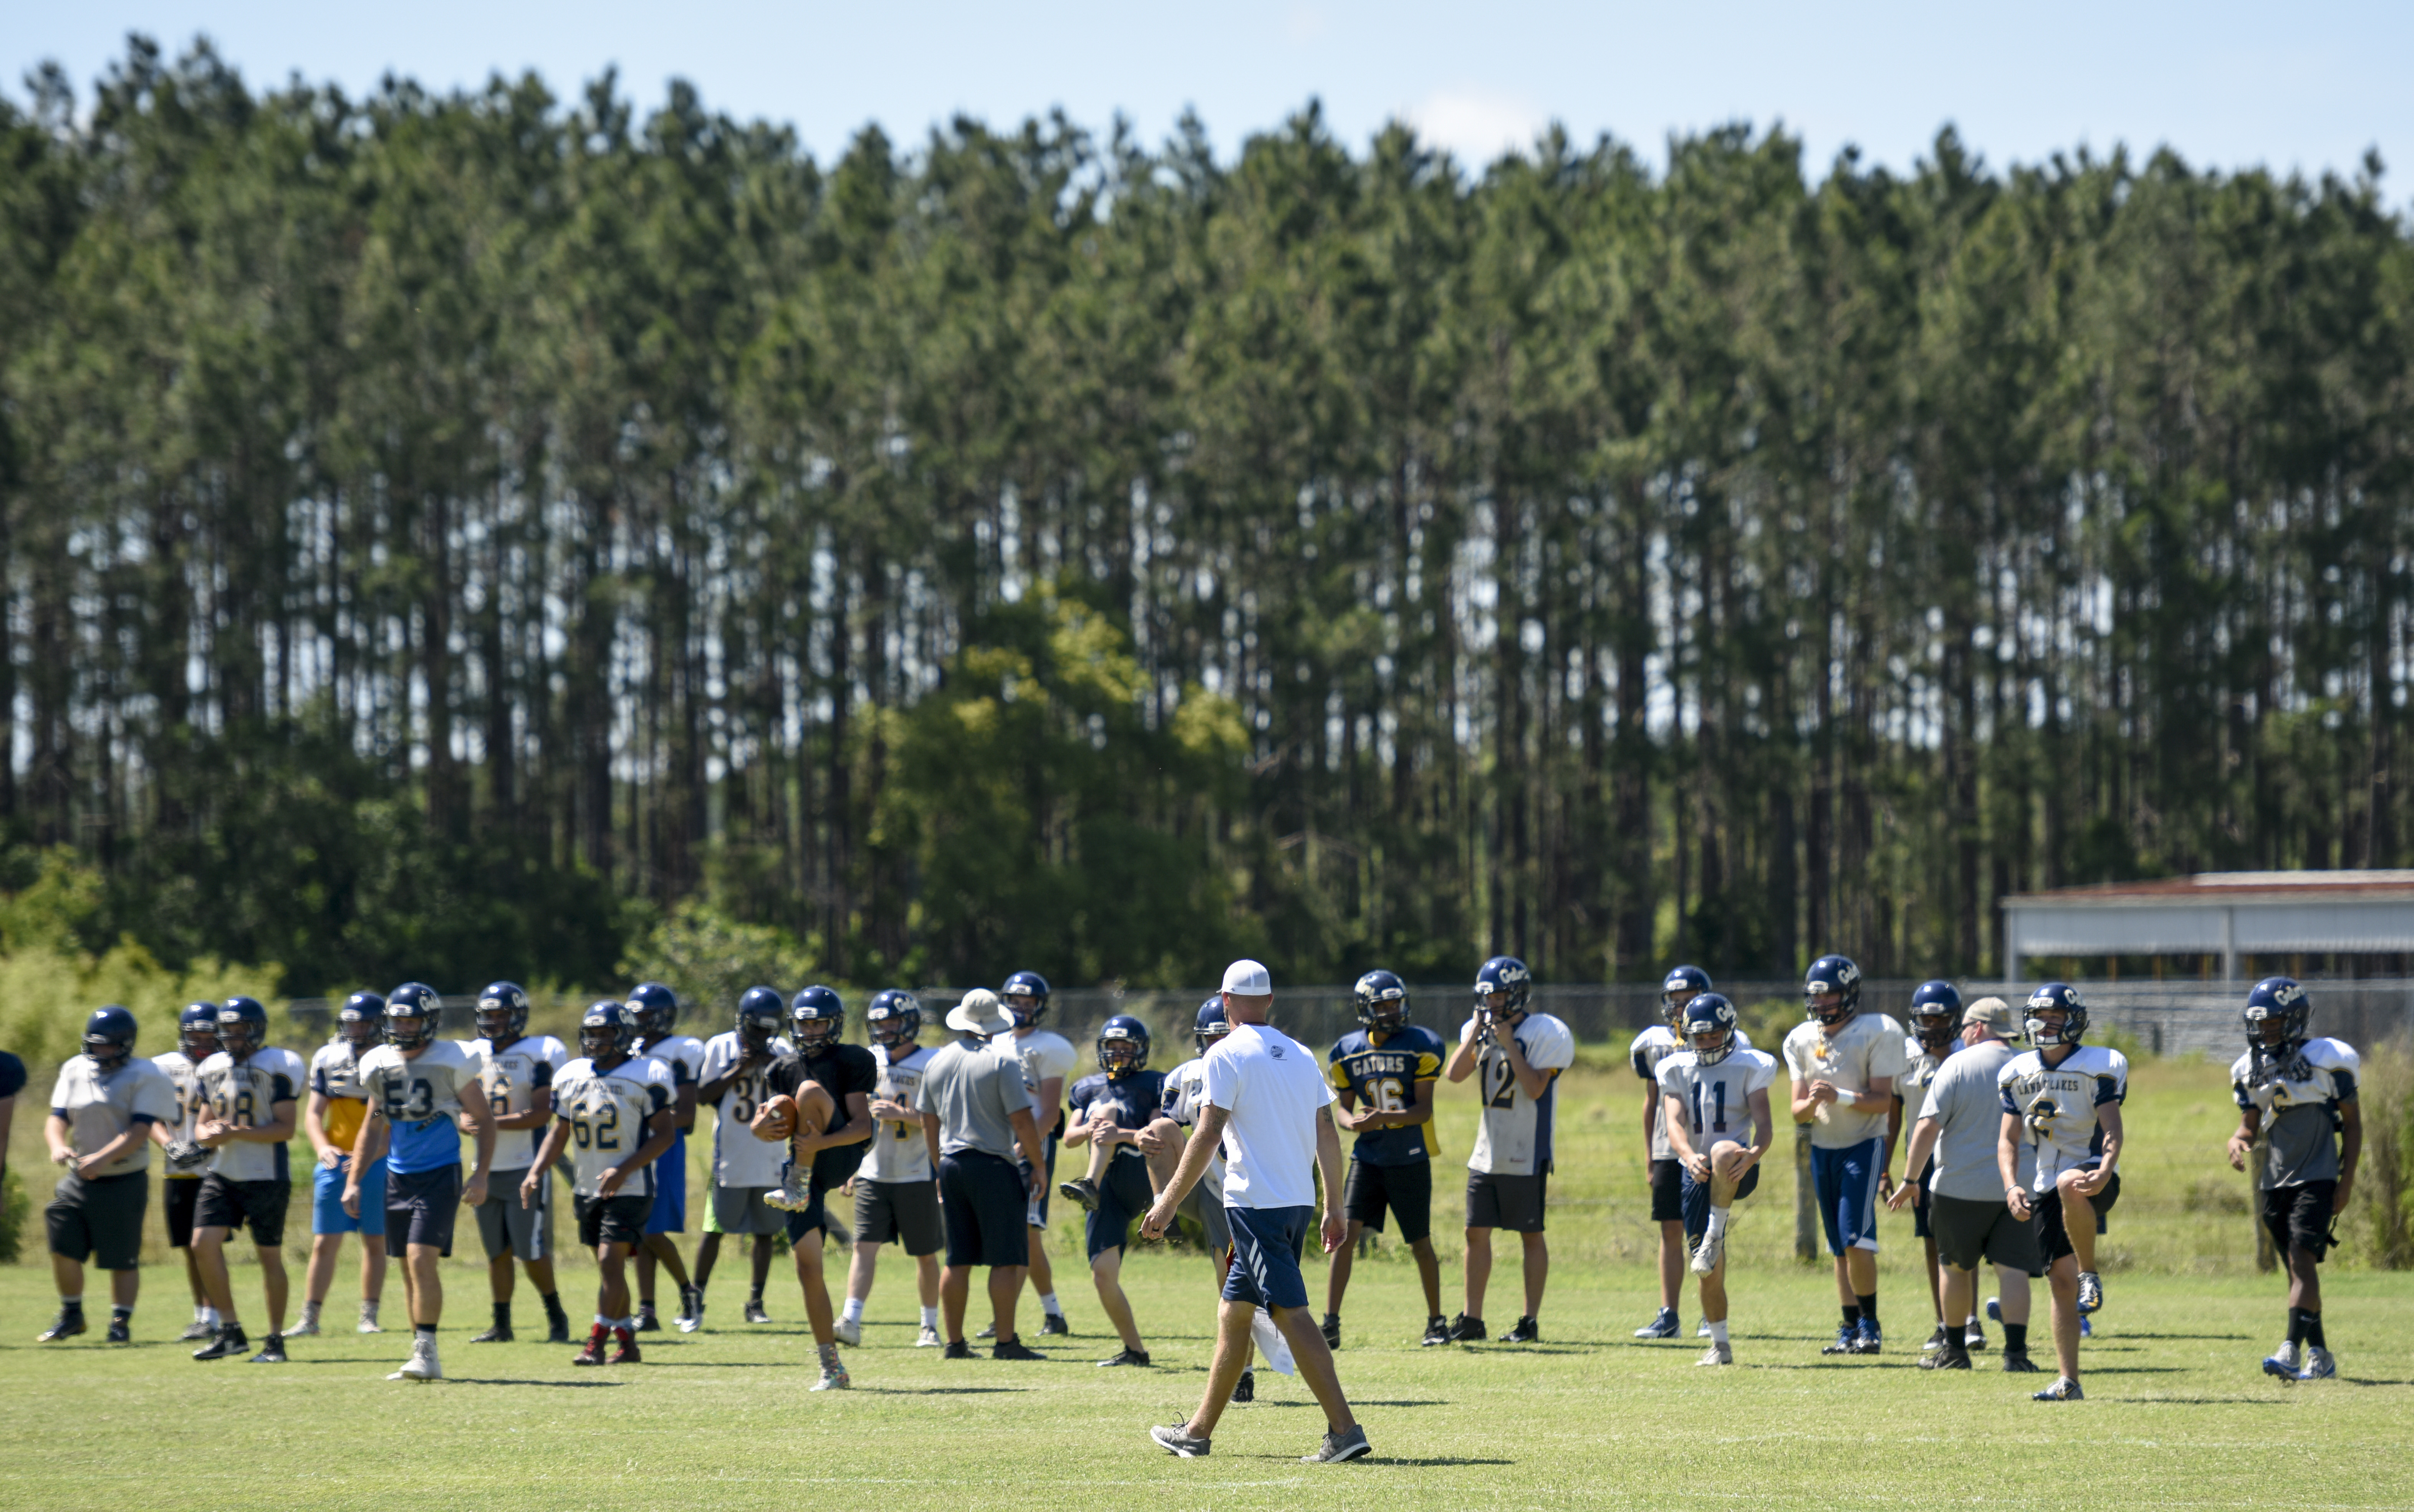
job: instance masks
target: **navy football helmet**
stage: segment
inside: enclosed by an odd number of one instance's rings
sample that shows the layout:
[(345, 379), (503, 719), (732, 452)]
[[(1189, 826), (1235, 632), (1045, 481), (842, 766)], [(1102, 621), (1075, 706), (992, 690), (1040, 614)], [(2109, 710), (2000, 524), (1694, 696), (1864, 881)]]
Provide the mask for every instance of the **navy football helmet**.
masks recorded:
[(1933, 980), (1921, 983), (1914, 992), (1909, 1015), (1912, 1031), (1929, 1055), (1942, 1055), (1959, 1030), (1963, 1005), (1960, 993), (1948, 981)]
[(868, 1033), (873, 1043), (892, 1051), (911, 1045), (918, 1034), (921, 1021), (921, 1010), (917, 998), (910, 992), (901, 989), (886, 989), (872, 998), (867, 1010)]
[(1406, 1025), (1408, 1010), (1408, 991), (1395, 974), (1388, 970), (1377, 969), (1359, 978), (1353, 989), (1358, 1022), (1366, 1028), (1389, 1034)]
[(1151, 1049), (1151, 1036), (1143, 1021), (1132, 1015), (1117, 1013), (1106, 1021), (1095, 1042), (1098, 1066), (1111, 1078), (1126, 1075), (1145, 1068)]
[(1727, 997), (1715, 992), (1702, 992), (1691, 999), (1683, 1009), (1681, 1028), (1684, 1041), (1701, 1065), (1709, 1066), (1721, 1062), (1733, 1053), (1738, 1022), (1737, 1010)]
[[(1486, 960), (1479, 969), (1473, 991), (1479, 1016), (1488, 1012), (1503, 1017), (1522, 1014), (1530, 996), (1531, 978), (1527, 966), (1518, 958), (1503, 955)], [(1506, 993), (1508, 1002), (1498, 1010), (1490, 1010), (1489, 997), (1497, 993)]]
[(339, 1038), (351, 1048), (355, 1057), (384, 1042), (386, 1036), (386, 999), (374, 992), (361, 991), (350, 994), (337, 1013), (336, 1030)]
[(1844, 1024), (1857, 1011), (1861, 979), (1859, 968), (1850, 958), (1840, 954), (1825, 954), (1813, 961), (1807, 975), (1805, 988), (1806, 1017), (1831, 1030)]
[[(2039, 986), (2028, 1000), (2025, 1009), (2024, 1027), (2032, 1044), (2040, 1050), (2060, 1045), (2078, 1045), (2088, 1025), (2089, 1014), (2079, 989), (2065, 982), (2053, 981)], [(2059, 1015), (2050, 1022), (2040, 1015), (2049, 1012)]]
[(255, 998), (238, 995), (226, 1000), (217, 1010), (216, 1018), (219, 1045), (236, 1063), (241, 1064), (267, 1044), (268, 1018), (266, 1008)]
[(1195, 1017), (1194, 1042), (1199, 1053), (1203, 1055), (1212, 1045), (1229, 1032), (1231, 1028), (1223, 997), (1218, 994), (1206, 999), (1198, 1010)]
[(2251, 1046), (2270, 1046), (2277, 1050), (2303, 1040), (2308, 1033), (2311, 1003), (2308, 996), (2299, 982), (2282, 975), (2260, 980), (2251, 990), (2241, 1017)]
[(1019, 1027), (1034, 1025), (1041, 1022), (1047, 1012), (1051, 993), (1050, 985), (1044, 977), (1035, 971), (1018, 970), (1009, 976), (998, 993), (1001, 1002)]
[(591, 1004), (580, 1020), (578, 1040), (581, 1053), (601, 1070), (609, 1070), (630, 1057), (640, 1033), (635, 1016), (623, 1002), (606, 999)]
[(751, 1052), (767, 1054), (785, 1024), (786, 1005), (781, 994), (774, 988), (758, 985), (748, 989), (739, 998), (735, 1014), (735, 1029), (744, 1049)]
[(113, 1004), (104, 1006), (90, 1015), (82, 1037), (82, 1051), (103, 1071), (113, 1070), (129, 1059), (136, 1039), (137, 1025), (133, 1014), (125, 1007)]
[(531, 1004), (525, 990), (510, 981), (497, 981), (486, 985), (479, 994), (473, 1015), (478, 1036), (486, 1040), (494, 1050), (500, 1053), (526, 1037)]
[(678, 1000), (675, 992), (665, 984), (649, 981), (633, 988), (625, 1003), (636, 1018), (642, 1037), (649, 1040), (667, 1037), (673, 1032), (678, 1016)]
[(1684, 1009), (1692, 996), (1712, 991), (1712, 980), (1704, 969), (1689, 965), (1680, 965), (1670, 971), (1664, 980), (1660, 999), (1665, 1020), (1672, 1028), (1679, 1028), (1683, 1021)]
[(179, 1014), (179, 1051), (197, 1064), (220, 1049), (217, 1032), (217, 1004), (206, 1001), (197, 1001), (187, 1005)]
[(810, 985), (797, 993), (789, 1005), (792, 1038), (799, 1052), (808, 1054), (839, 1041), (843, 1029), (844, 1010), (842, 996), (834, 990), (825, 985)]
[(434, 988), (416, 981), (403, 984), (385, 996), (388, 1041), (405, 1052), (434, 1042), (440, 1024), (440, 997)]

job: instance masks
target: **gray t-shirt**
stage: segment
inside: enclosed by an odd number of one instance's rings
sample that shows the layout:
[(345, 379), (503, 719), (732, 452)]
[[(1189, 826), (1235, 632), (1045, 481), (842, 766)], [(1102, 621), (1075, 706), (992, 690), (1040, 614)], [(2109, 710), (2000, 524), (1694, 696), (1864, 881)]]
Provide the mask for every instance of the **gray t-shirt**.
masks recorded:
[[(78, 1156), (90, 1156), (138, 1124), (172, 1123), (177, 1112), (176, 1091), (168, 1075), (150, 1060), (129, 1056), (105, 1074), (89, 1056), (77, 1054), (62, 1065), (49, 1108), (68, 1124), (70, 1147)], [(148, 1133), (105, 1167), (85, 1173), (91, 1178), (103, 1178), (142, 1172), (147, 1168), (150, 1145)]]
[[(2018, 1047), (2002, 1040), (1991, 1041), (1957, 1051), (1946, 1056), (1931, 1079), (1917, 1116), (1941, 1123), (1929, 1190), (1934, 1194), (1968, 1201), (2003, 1201), (2005, 1194), (1996, 1158), (2003, 1116), (1998, 1082), (2002, 1068), (2020, 1053)], [(2018, 1173), (2023, 1187), (2030, 1183), (2034, 1161), (2029, 1145), (2021, 1144)]]
[(1019, 1149), (1010, 1118), (1013, 1112), (1033, 1108), (1021, 1058), (985, 1044), (960, 1040), (933, 1054), (913, 1095), (916, 1110), (939, 1116), (942, 1155), (976, 1150), (1013, 1161)]

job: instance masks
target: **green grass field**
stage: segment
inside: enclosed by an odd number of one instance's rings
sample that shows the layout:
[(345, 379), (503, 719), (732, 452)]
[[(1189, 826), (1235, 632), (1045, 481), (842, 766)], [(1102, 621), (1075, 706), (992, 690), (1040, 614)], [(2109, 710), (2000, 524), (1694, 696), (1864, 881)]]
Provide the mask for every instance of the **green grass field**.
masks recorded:
[[(1838, 1503), (2199, 1506), (2414, 1505), (2414, 1277), (2344, 1266), (2328, 1276), (2327, 1325), (2346, 1378), (2308, 1388), (2270, 1383), (2256, 1369), (2283, 1327), (2280, 1282), (2253, 1271), (2251, 1234), (2217, 1150), (2229, 1124), (2218, 1072), (2185, 1062), (2139, 1069), (2126, 1187), (2107, 1250), (2109, 1306), (2085, 1356), (2089, 1401), (2049, 1408), (2025, 1400), (2042, 1378), (1981, 1370), (1941, 1377), (1913, 1368), (1930, 1320), (1905, 1216), (1887, 1220), (1882, 1295), (1890, 1352), (1875, 1360), (1820, 1357), (1835, 1319), (1832, 1282), (1792, 1260), (1791, 1179), (1781, 1164), (1740, 1225), (1733, 1263), (1736, 1369), (1696, 1370), (1697, 1343), (1636, 1344), (1628, 1335), (1656, 1305), (1632, 1123), (1640, 1088), (1615, 1068), (1587, 1061), (1567, 1084), (1569, 1134), (1552, 1219), (1556, 1263), (1541, 1346), (1415, 1347), (1423, 1312), (1412, 1268), (1394, 1246), (1358, 1266), (1340, 1369), (1377, 1449), (1372, 1461), (1329, 1469), (1298, 1464), (1322, 1425), (1303, 1386), (1274, 1379), (1225, 1419), (1212, 1460), (1176, 1462), (1145, 1442), (1146, 1426), (1185, 1416), (1202, 1385), (1213, 1306), (1205, 1263), (1193, 1253), (1138, 1252), (1126, 1276), (1157, 1363), (1150, 1371), (1093, 1370), (1113, 1348), (1079, 1265), (1078, 1231), (1061, 1220), (1052, 1242), (1077, 1337), (1042, 1365), (943, 1361), (913, 1347), (911, 1269), (892, 1259), (873, 1297), (852, 1393), (812, 1395), (811, 1343), (784, 1259), (774, 1272), (770, 1326), (738, 1325), (738, 1274), (723, 1267), (706, 1333), (648, 1335), (645, 1366), (574, 1371), (562, 1346), (469, 1346), (486, 1311), (480, 1266), (450, 1266), (444, 1385), (412, 1386), (381, 1379), (407, 1351), (407, 1334), (298, 1340), (288, 1368), (191, 1363), (170, 1339), (186, 1316), (180, 1274), (150, 1268), (134, 1346), (34, 1344), (53, 1303), (41, 1255), (0, 1274), (0, 1505), (345, 1507), (381, 1499), (555, 1508), (733, 1506), (792, 1501), (928, 1508), (1063, 1505), (1423, 1507)], [(1513, 1314), (1514, 1261), (1504, 1244), (1489, 1314), (1498, 1329)], [(1466, 1148), (1465, 1099), (1445, 1094), (1446, 1148)], [(260, 1329), (256, 1269), (235, 1273), (247, 1323)], [(570, 1265), (564, 1293), (582, 1316), (592, 1267)], [(348, 1329), (352, 1310), (347, 1264), (328, 1312)], [(1457, 1310), (1454, 1233), (1444, 1298)]]

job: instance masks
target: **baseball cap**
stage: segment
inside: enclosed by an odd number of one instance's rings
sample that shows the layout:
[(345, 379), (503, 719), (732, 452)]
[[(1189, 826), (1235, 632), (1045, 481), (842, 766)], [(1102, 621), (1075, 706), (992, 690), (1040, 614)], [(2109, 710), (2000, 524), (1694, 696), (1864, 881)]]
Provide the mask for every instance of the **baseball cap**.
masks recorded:
[(1974, 1000), (1966, 1007), (1960, 1021), (1964, 1025), (1977, 1023), (1985, 1025), (1992, 1033), (2004, 1038), (2011, 1038), (2016, 1032), (2011, 1010), (2006, 1002), (2000, 997), (1989, 996)]
[(1222, 979), (1221, 991), (1244, 996), (1271, 996), (1273, 990), (1268, 967), (1256, 960), (1241, 959), (1229, 965)]

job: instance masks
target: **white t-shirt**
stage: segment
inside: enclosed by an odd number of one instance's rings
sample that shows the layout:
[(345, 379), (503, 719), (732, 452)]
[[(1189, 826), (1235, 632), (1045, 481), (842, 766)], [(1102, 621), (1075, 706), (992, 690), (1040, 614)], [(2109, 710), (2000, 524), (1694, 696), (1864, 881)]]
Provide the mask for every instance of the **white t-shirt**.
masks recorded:
[(1043, 1081), (1051, 1078), (1068, 1082), (1077, 1058), (1073, 1045), (1064, 1036), (1044, 1028), (1036, 1028), (1027, 1035), (1006, 1034), (991, 1041), (995, 1047), (1018, 1059), (1022, 1068), (1025, 1086), (1032, 1099), (1034, 1115), (1042, 1139), (1057, 1137), (1062, 1117), (1064, 1088), (1060, 1088), (1057, 1104), (1053, 1107), (1040, 1106)]
[(1314, 1206), (1318, 1113), (1336, 1100), (1316, 1053), (1268, 1025), (1237, 1025), (1212, 1047), (1204, 1058), (1206, 1100), (1229, 1114), (1221, 1145), (1227, 1165), (1222, 1189), (1226, 1205), (1261, 1209)]
[(690, 1035), (670, 1035), (638, 1051), (638, 1055), (651, 1057), (662, 1062), (670, 1074), (675, 1101), (678, 1090), (702, 1083), (706, 1051), (705, 1042)]
[[(1799, 1025), (1785, 1037), (1782, 1049), (1790, 1078), (1796, 1083), (1825, 1079), (1841, 1091), (1867, 1092), (1875, 1077), (1900, 1081), (1908, 1068), (1903, 1026), (1887, 1015), (1861, 1010), (1832, 1033), (1814, 1021)], [(1845, 1148), (1885, 1136), (1890, 1111), (1884, 1105), (1873, 1111), (1857, 1111), (1839, 1102), (1820, 1106), (1812, 1125), (1812, 1145), (1821, 1148)]]

